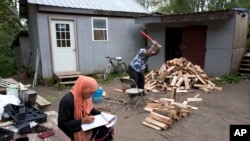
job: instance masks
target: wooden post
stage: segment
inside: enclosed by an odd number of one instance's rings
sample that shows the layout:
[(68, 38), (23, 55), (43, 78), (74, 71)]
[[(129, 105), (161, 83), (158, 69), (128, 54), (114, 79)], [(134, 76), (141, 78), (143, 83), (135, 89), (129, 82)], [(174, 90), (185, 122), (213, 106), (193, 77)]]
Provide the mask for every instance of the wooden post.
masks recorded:
[(176, 87), (173, 87), (171, 93), (171, 99), (174, 99), (175, 101), (176, 97)]

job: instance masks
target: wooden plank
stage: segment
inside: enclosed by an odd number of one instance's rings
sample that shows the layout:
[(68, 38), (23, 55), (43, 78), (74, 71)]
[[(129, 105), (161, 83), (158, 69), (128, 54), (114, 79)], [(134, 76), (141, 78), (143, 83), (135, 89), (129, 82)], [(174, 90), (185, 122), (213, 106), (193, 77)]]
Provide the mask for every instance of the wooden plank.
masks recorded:
[(176, 66), (172, 66), (168, 68), (167, 71), (168, 72), (170, 73), (175, 67)]
[(152, 71), (145, 75), (145, 78), (149, 77), (152, 73), (154, 73), (153, 69)]
[(176, 106), (180, 108), (186, 109), (190, 109), (190, 108), (194, 110), (198, 110), (198, 107), (190, 106), (192, 105), (187, 105), (182, 103), (176, 102), (172, 102), (171, 104)]
[(146, 107), (157, 108), (162, 108), (163, 105), (159, 103), (147, 103)]
[(173, 78), (171, 83), (170, 86), (175, 86), (176, 82), (178, 77), (177, 76), (173, 76), (175, 77)]
[(73, 84), (77, 81), (66, 81), (64, 82), (59, 82), (60, 84), (65, 85), (69, 84)]
[(188, 101), (185, 100), (185, 102), (184, 100), (182, 104), (186, 105), (187, 103), (188, 105)]
[(81, 72), (73, 71), (69, 71), (65, 72), (55, 73), (55, 74), (57, 77), (67, 75), (74, 75), (72, 74), (77, 75), (81, 75)]
[(208, 83), (214, 87), (215, 87), (215, 84), (213, 83), (209, 80), (207, 80)]
[(158, 121), (168, 124), (168, 125), (172, 123), (172, 122), (171, 118), (164, 116), (154, 112), (150, 112), (150, 117)]
[(193, 87), (202, 88), (200, 87), (205, 87), (205, 85), (201, 84), (194, 84)]
[(198, 101), (202, 101), (202, 98), (187, 98), (188, 103), (189, 102)]
[(184, 79), (185, 89), (188, 89), (186, 90), (190, 89), (189, 80), (187, 76), (185, 75), (184, 74)]
[(198, 98), (200, 95), (201, 94), (197, 94), (192, 98)]
[(172, 91), (171, 92), (171, 99), (174, 99), (175, 101), (176, 97), (176, 87), (173, 87)]
[(187, 93), (189, 91), (185, 89), (178, 89), (177, 88), (176, 93)]
[(114, 91), (119, 92), (124, 92), (124, 90), (116, 88), (114, 88)]
[(58, 76), (58, 79), (73, 78), (77, 78), (76, 79), (80, 76), (82, 76), (78, 74), (76, 75), (70, 75)]
[(157, 108), (145, 107), (144, 107), (144, 111), (150, 112), (154, 111), (152, 110)]
[(168, 104), (175, 101), (174, 99), (164, 98), (160, 98), (159, 101), (165, 104)]
[(163, 129), (167, 129), (168, 125), (167, 127), (167, 124), (163, 123), (153, 119), (154, 118), (148, 117), (146, 117), (145, 120), (146, 122), (154, 125), (159, 127)]
[(221, 87), (212, 87), (217, 90), (222, 91), (224, 89)]
[(201, 76), (197, 74), (198, 75), (196, 75), (199, 80), (205, 85), (207, 84), (202, 78)]
[(161, 130), (161, 128), (152, 124), (149, 123), (145, 121), (142, 122), (142, 123), (147, 126), (157, 130)]
[(209, 89), (205, 87), (200, 87), (199, 89), (203, 90), (205, 93), (210, 93)]
[(51, 103), (42, 97), (43, 96), (37, 95), (36, 102), (38, 105), (39, 106), (41, 106), (42, 107), (51, 105)]
[(178, 87), (183, 83), (184, 79), (183, 77), (180, 77), (178, 81), (175, 86)]

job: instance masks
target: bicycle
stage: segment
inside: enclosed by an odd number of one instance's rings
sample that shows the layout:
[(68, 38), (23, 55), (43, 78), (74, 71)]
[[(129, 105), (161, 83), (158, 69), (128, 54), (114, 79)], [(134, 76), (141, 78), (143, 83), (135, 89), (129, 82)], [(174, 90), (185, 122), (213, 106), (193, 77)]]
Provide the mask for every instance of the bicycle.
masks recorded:
[[(110, 72), (113, 72), (118, 74), (119, 76), (124, 75), (125, 75), (127, 71), (127, 67), (125, 63), (123, 62), (122, 61), (122, 57), (110, 58), (112, 57), (106, 56), (108, 57), (104, 57), (110, 60), (109, 61), (107, 65), (106, 66), (106, 70), (105, 70), (103, 79), (106, 81), (108, 79)], [(114, 60), (118, 62), (116, 64), (112, 61)]]

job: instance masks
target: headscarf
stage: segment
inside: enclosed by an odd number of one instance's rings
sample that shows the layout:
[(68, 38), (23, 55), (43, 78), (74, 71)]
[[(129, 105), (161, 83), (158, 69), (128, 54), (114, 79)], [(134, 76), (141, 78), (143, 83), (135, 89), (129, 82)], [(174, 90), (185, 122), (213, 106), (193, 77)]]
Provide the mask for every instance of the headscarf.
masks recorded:
[[(72, 93), (74, 97), (74, 118), (77, 119), (81, 119), (86, 116), (89, 115), (93, 107), (93, 102), (92, 104), (91, 98), (85, 99), (82, 98), (83, 94), (94, 92), (98, 89), (98, 84), (95, 79), (91, 78), (93, 77), (83, 76), (79, 76), (71, 90)], [(84, 133), (81, 131), (78, 132), (74, 133), (75, 139), (76, 140), (81, 141), (86, 141)]]

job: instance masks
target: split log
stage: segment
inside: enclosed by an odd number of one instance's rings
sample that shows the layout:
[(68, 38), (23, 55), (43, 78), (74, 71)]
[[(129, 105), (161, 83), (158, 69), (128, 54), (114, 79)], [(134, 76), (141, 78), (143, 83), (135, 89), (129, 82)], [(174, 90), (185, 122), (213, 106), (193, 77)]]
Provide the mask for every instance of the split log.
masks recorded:
[(145, 120), (146, 122), (154, 125), (163, 129), (167, 129), (168, 127), (168, 125), (164, 123), (158, 121), (150, 117), (146, 117)]
[(202, 101), (202, 98), (187, 98), (187, 101), (190, 102), (198, 101)]
[(150, 117), (158, 121), (171, 125), (172, 121), (172, 119), (168, 117), (158, 114), (154, 112), (150, 112)]
[(124, 90), (116, 88), (114, 88), (114, 91), (119, 92), (124, 92)]
[(176, 98), (176, 87), (173, 87), (172, 91), (171, 92), (171, 99), (175, 100)]
[(161, 130), (161, 127), (159, 127), (150, 123), (149, 123), (145, 121), (142, 122), (142, 123), (147, 126), (157, 130)]

